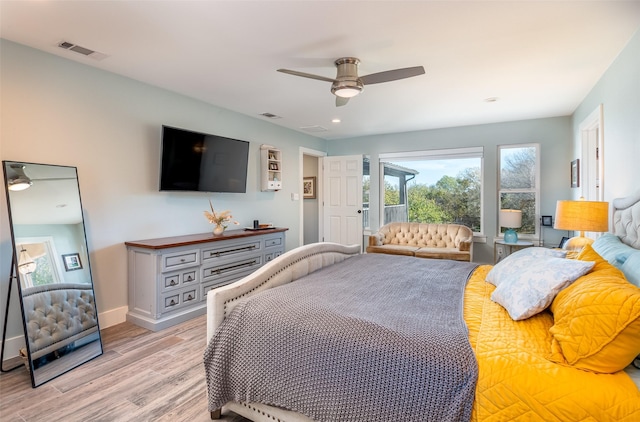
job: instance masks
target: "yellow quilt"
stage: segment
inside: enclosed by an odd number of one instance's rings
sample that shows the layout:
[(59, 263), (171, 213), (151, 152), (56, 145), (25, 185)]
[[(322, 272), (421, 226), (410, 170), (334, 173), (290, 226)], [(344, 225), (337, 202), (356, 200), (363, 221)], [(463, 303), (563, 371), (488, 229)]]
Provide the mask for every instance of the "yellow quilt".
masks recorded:
[(547, 311), (522, 321), (513, 321), (504, 308), (490, 300), (494, 286), (484, 281), (491, 266), (485, 265), (477, 268), (470, 280), (465, 293), (465, 319), (469, 328), (470, 340), (478, 361), (479, 373), (472, 419), (476, 421), (624, 421), (640, 421), (640, 393), (628, 375), (623, 372), (611, 374), (598, 374), (554, 363), (547, 359), (551, 351), (551, 336), (548, 329), (553, 325), (553, 316)]

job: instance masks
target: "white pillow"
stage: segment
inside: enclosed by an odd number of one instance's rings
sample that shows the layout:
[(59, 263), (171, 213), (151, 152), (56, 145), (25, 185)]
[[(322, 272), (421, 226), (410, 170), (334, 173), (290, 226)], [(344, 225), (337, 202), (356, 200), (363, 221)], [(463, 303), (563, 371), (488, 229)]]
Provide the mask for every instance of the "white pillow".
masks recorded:
[(519, 250), (511, 254), (502, 260), (490, 270), (486, 277), (486, 281), (497, 286), (498, 286), (500, 280), (504, 279), (503, 273), (511, 274), (510, 266), (517, 265), (517, 261), (526, 256), (539, 257), (547, 257), (566, 258), (567, 250), (543, 248), (544, 247), (530, 247)]
[(513, 320), (522, 320), (530, 317), (546, 309), (561, 290), (567, 287), (579, 277), (585, 274), (593, 268), (595, 262), (575, 260), (546, 256), (524, 255), (526, 256), (516, 256), (500, 271), (496, 280), (497, 286), (490, 298), (501, 305), (506, 309)]

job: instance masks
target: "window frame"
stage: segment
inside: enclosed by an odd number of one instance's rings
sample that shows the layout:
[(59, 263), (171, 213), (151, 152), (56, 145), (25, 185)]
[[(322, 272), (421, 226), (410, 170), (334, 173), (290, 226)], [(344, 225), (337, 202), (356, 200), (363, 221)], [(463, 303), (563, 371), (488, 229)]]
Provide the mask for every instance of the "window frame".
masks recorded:
[(385, 193), (384, 178), (384, 164), (387, 162), (401, 162), (405, 163), (413, 161), (442, 160), (473, 158), (480, 158), (480, 231), (473, 233), (474, 237), (480, 237), (484, 236), (485, 229), (484, 218), (484, 188), (485, 184), (484, 179), (484, 146), (477, 147), (449, 148), (388, 153), (380, 153), (378, 157), (379, 173), (378, 181), (379, 187), (379, 213), (381, 225), (384, 224), (384, 197)]
[[(534, 241), (539, 241), (540, 237), (540, 213), (541, 183), (540, 185), (541, 177), (540, 171), (541, 165), (541, 143), (525, 143), (523, 144), (510, 144), (498, 145), (497, 150), (497, 207), (495, 219), (496, 223), (496, 239), (503, 239), (505, 234), (501, 232), (499, 221), (499, 212), (501, 208), (501, 201), (502, 193), (534, 193), (535, 200), (534, 213), (534, 233), (522, 233), (518, 232), (518, 238), (523, 240)], [(525, 148), (534, 147), (536, 152), (535, 175), (535, 189), (502, 189), (501, 177), (502, 175), (502, 151), (506, 149)]]

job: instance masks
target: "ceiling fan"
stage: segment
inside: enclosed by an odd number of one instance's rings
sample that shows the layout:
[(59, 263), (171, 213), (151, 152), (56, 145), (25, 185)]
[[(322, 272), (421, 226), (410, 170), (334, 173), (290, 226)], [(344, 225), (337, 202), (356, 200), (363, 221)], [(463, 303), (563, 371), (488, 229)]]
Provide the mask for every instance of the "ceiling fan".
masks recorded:
[(425, 73), (424, 67), (419, 66), (397, 69), (375, 73), (363, 76), (358, 76), (358, 69), (359, 59), (352, 57), (345, 57), (336, 59), (335, 64), (337, 68), (337, 75), (335, 79), (317, 75), (286, 69), (279, 69), (276, 71), (289, 74), (333, 83), (330, 91), (336, 96), (336, 106), (344, 106), (350, 98), (355, 96), (362, 92), (364, 85), (370, 85), (380, 83), (393, 81), (421, 75)]
[(9, 191), (21, 191), (27, 189), (32, 186), (34, 181), (46, 181), (69, 180), (75, 180), (75, 177), (52, 178), (38, 179), (31, 178), (25, 174), (26, 165), (13, 163), (9, 165), (7, 175), (7, 183)]

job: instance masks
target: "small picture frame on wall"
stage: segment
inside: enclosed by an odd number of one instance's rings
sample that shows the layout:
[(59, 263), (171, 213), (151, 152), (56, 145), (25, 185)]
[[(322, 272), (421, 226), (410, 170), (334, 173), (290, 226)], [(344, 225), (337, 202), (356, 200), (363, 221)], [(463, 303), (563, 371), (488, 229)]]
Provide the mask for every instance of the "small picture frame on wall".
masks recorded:
[(70, 254), (66, 254), (62, 255), (64, 266), (66, 271), (70, 271), (79, 270), (83, 268), (80, 258), (79, 253), (74, 253)]
[(316, 197), (316, 177), (304, 177), (303, 180), (303, 199), (315, 199)]
[(548, 227), (552, 226), (552, 216), (542, 216), (541, 219), (541, 225), (544, 226)]
[(577, 159), (571, 162), (571, 169), (570, 173), (571, 181), (571, 188), (576, 188), (580, 186), (580, 178), (579, 174), (580, 170), (580, 161), (581, 160)]

